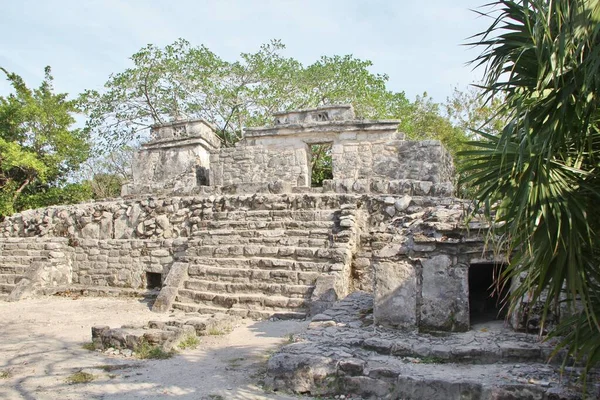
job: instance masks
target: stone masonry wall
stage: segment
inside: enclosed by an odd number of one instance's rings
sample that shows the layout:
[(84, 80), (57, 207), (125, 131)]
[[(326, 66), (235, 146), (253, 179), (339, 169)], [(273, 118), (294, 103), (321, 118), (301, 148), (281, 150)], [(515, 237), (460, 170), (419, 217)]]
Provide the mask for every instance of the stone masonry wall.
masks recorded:
[(466, 330), (469, 325), (469, 307), (468, 268), (472, 263), (497, 262), (485, 249), (482, 237), (475, 231), (469, 232), (464, 229), (463, 216), (468, 203), (454, 198), (404, 195), (310, 194), (256, 195), (176, 197), (157, 199), (132, 199), (57, 207), (28, 211), (8, 218), (0, 224), (1, 243), (23, 246), (27, 243), (55, 239), (60, 241), (61, 254), (68, 254), (72, 261), (71, 272), (73, 284), (130, 288), (145, 288), (145, 272), (162, 273), (164, 278), (174, 262), (183, 259), (189, 246), (199, 247), (196, 237), (226, 223), (246, 220), (246, 212), (261, 210), (262, 217), (275, 221), (279, 218), (288, 218), (292, 210), (336, 209), (351, 204), (355, 210), (358, 236), (352, 254), (347, 255), (352, 261), (345, 287), (351, 290), (361, 289), (373, 292), (375, 297), (374, 315), (377, 324), (404, 329), (441, 330)]
[(291, 186), (310, 186), (308, 158), (305, 148), (279, 149), (275, 150), (266, 148), (262, 146), (238, 146), (240, 147), (227, 148), (211, 154), (210, 165), (210, 181), (211, 185), (223, 186), (243, 183), (247, 184), (280, 181), (287, 183)]
[(73, 283), (84, 285), (140, 289), (147, 287), (146, 272), (159, 273), (164, 277), (167, 275), (175, 259), (185, 252), (187, 241), (182, 239), (174, 240), (97, 240), (90, 239), (79, 241), (73, 248), (74, 253), (73, 274)]
[(361, 179), (389, 181), (400, 180), (412, 180), (438, 183), (451, 182), (453, 175), (452, 157), (443, 147), (439, 141), (411, 141), (395, 140), (386, 142), (374, 143), (343, 143), (335, 145), (332, 150), (333, 166), (333, 175), (335, 180), (352, 179)]

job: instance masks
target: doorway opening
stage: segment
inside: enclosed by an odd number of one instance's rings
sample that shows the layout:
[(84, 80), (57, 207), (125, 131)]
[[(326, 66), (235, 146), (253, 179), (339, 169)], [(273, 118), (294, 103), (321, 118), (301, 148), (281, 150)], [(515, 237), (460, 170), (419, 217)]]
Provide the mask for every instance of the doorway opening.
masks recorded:
[(323, 187), (323, 181), (327, 179), (333, 179), (332, 158), (332, 148), (333, 142), (327, 142), (323, 143), (309, 144), (310, 154), (311, 176), (311, 187)]
[(160, 273), (146, 272), (146, 288), (149, 289), (153, 289), (157, 288), (160, 289), (162, 286), (162, 274)]
[(482, 323), (505, 319), (507, 313), (506, 304), (510, 288), (508, 282), (502, 282), (498, 283), (496, 278), (502, 275), (505, 268), (505, 264), (485, 263), (479, 264), (471, 264), (469, 268), (469, 299), (470, 321), (471, 325), (478, 323)]

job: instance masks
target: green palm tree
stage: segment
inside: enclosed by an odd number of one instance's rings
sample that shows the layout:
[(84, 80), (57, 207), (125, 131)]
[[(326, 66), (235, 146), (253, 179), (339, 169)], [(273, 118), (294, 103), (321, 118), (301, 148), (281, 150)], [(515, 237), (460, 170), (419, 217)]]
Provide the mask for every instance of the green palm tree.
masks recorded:
[(466, 161), (463, 169), (466, 183), (475, 188), (477, 200), (493, 224), (491, 231), (498, 249), (510, 255), (509, 265), (503, 277), (504, 281), (519, 281), (511, 295), (512, 312), (516, 311), (523, 298), (542, 304), (542, 326), (561, 310), (563, 315), (558, 324), (551, 327), (551, 335), (561, 338), (557, 350), (566, 348), (570, 355), (590, 368), (600, 362), (600, 65), (600, 0), (497, 0), (482, 14), (492, 18), (490, 28), (474, 37), (475, 45), (483, 48), (480, 56), (474, 60), (474, 65), (486, 67), (484, 89), (487, 96), (505, 95), (506, 99), (500, 111), (508, 122), (498, 135), (480, 133), (485, 139), (471, 143), (473, 149), (462, 153)]

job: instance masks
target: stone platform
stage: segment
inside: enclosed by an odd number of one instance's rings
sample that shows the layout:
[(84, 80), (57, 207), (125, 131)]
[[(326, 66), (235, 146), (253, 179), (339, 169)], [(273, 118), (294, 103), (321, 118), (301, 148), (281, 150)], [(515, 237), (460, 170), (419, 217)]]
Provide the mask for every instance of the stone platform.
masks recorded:
[[(554, 343), (540, 340), (536, 335), (514, 332), (499, 321), (473, 326), (469, 332), (459, 333), (420, 334), (416, 332), (401, 332), (385, 329), (373, 324), (373, 297), (365, 292), (355, 292), (328, 310), (314, 317), (306, 333), (295, 338), (295, 343), (284, 347), (269, 360), (267, 386), (271, 389), (322, 396), (343, 394), (370, 399), (574, 399), (580, 398), (579, 369), (570, 367), (561, 375), (559, 364), (563, 361), (562, 355), (554, 356), (548, 364)], [(595, 372), (588, 379), (588, 398), (598, 398), (600, 392), (599, 373)]]

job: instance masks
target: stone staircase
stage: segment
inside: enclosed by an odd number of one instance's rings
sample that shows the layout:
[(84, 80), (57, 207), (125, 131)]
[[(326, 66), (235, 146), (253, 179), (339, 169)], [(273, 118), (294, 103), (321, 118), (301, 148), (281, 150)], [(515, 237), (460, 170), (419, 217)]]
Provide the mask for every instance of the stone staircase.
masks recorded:
[(180, 287), (172, 307), (187, 312), (209, 313), (224, 312), (237, 316), (261, 319), (273, 316), (280, 318), (304, 318), (309, 311), (309, 305), (317, 279), (323, 275), (339, 274), (347, 268), (351, 262), (354, 224), (339, 224), (344, 215), (352, 215), (356, 209), (355, 205), (344, 205), (338, 209), (266, 210), (238, 211), (223, 213), (214, 213), (201, 222), (189, 240), (186, 255), (179, 259), (188, 264), (187, 277)]

